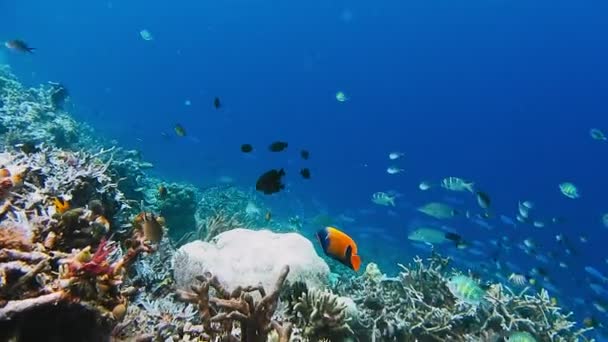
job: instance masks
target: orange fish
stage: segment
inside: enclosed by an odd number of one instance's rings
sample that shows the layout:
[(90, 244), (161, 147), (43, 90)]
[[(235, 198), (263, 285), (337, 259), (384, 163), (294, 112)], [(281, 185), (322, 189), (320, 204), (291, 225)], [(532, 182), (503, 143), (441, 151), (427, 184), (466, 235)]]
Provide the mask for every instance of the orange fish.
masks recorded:
[(69, 210), (71, 206), (70, 205), (69, 201), (63, 200), (63, 199), (59, 197), (55, 197), (52, 199), (57, 213), (62, 214)]
[(361, 265), (361, 258), (357, 254), (357, 246), (353, 239), (346, 234), (334, 227), (327, 227), (320, 230), (316, 234), (325, 254), (337, 260), (348, 267), (352, 268), (354, 271), (358, 271)]

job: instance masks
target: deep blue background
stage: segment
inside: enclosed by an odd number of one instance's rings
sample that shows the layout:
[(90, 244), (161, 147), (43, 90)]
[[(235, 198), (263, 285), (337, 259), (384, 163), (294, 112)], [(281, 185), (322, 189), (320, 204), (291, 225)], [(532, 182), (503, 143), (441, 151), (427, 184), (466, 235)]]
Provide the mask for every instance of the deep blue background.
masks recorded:
[[(591, 264), (608, 275), (604, 249), (608, 239), (599, 217), (608, 210), (606, 202), (608, 143), (591, 140), (588, 132), (593, 126), (608, 131), (606, 96), (608, 89), (608, 1), (523, 0), (509, 1), (491, 0), (283, 1), (279, 0), (185, 1), (71, 1), (60, 2), (36, 1), (0, 1), (0, 40), (22, 38), (38, 49), (31, 57), (3, 51), (3, 58), (28, 85), (54, 80), (66, 84), (72, 93), (73, 115), (95, 127), (100, 134), (142, 151), (162, 176), (208, 186), (227, 175), (243, 186), (251, 186), (260, 173), (274, 167), (287, 167), (288, 191), (268, 201), (287, 216), (302, 211), (315, 216), (324, 206), (331, 214), (346, 213), (359, 219), (356, 225), (343, 227), (356, 237), (358, 227), (379, 227), (374, 234), (363, 234), (359, 242), (362, 256), (388, 266), (414, 252), (405, 236), (417, 214), (411, 209), (427, 201), (443, 199), (443, 192), (421, 193), (417, 188), (419, 181), (457, 176), (472, 180), (493, 196), (495, 211), (514, 217), (518, 200), (533, 199), (542, 215), (567, 217), (566, 224), (538, 229), (522, 225), (514, 230), (498, 224), (490, 233), (463, 221), (450, 225), (468, 238), (483, 241), (508, 236), (516, 243), (531, 235), (543, 250), (556, 249), (554, 235), (562, 232), (576, 243), (582, 233), (590, 238), (587, 245), (576, 246), (580, 254), (567, 260), (570, 274), (555, 266), (551, 276), (562, 288), (565, 297), (583, 297), (588, 294), (571, 279), (587, 277), (581, 267)], [(394, 216), (369, 202), (372, 192), (394, 190), (401, 193)], [(385, 171), (390, 151), (405, 151), (406, 157), (396, 162), (407, 172), (390, 176)], [(575, 182), (583, 196), (574, 201), (559, 194), (558, 183), (565, 181)], [(288, 152), (270, 155), (265, 147), (277, 138), (290, 142)], [(313, 180), (306, 182), (296, 174), (302, 165), (312, 168)], [(538, 264), (531, 257), (512, 255), (525, 269)], [(189, 135), (180, 139), (172, 133), (175, 123), (183, 124)], [(239, 145), (250, 142), (257, 149), (253, 155), (241, 155)], [(301, 147), (311, 150), (312, 159), (304, 163), (297, 154)], [(211, 107), (214, 96), (220, 96), (225, 106), (218, 112)], [(143, 41), (138, 34), (143, 28), (153, 33), (154, 41)], [(351, 99), (339, 104), (333, 95), (343, 90)], [(474, 199), (465, 196), (463, 206), (474, 208)], [(359, 215), (360, 209), (375, 209), (372, 215)], [(588, 312), (606, 318), (589, 307)]]

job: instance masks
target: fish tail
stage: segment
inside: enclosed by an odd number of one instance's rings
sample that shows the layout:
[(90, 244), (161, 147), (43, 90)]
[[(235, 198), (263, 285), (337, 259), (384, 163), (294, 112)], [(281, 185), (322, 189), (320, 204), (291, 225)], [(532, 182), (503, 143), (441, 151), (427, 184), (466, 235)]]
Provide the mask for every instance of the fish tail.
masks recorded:
[(32, 47), (28, 47), (24, 49), (27, 51), (25, 52), (32, 54), (33, 54), (36, 49), (37, 51), (37, 49)]
[(354, 271), (358, 271), (360, 268), (362, 262), (360, 256), (356, 255), (352, 255), (350, 260), (352, 267)]
[(474, 187), (474, 183), (472, 182), (466, 184), (466, 188), (469, 192), (474, 193), (475, 193)]

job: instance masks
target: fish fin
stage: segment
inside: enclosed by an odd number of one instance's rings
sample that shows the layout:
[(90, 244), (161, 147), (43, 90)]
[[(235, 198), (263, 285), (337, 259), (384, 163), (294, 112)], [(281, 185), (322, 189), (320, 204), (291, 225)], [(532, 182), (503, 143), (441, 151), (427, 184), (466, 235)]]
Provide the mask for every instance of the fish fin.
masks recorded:
[(361, 260), (359, 256), (357, 255), (352, 255), (353, 248), (349, 245), (346, 250), (345, 259), (348, 264), (354, 271), (358, 271), (360, 268), (361, 264)]
[(284, 176), (285, 174), (285, 172), (283, 168), (280, 169), (278, 174), (280, 175), (278, 176)]
[(26, 51), (29, 53), (34, 53), (34, 51), (38, 49), (35, 48), (30, 47), (26, 48)]
[(327, 249), (329, 244), (328, 237), (328, 232), (327, 228), (319, 230), (316, 234), (317, 238), (324, 252), (327, 253)]
[(360, 256), (356, 255), (352, 255), (354, 256), (351, 256), (351, 263), (354, 271), (357, 272), (359, 271), (362, 262)]

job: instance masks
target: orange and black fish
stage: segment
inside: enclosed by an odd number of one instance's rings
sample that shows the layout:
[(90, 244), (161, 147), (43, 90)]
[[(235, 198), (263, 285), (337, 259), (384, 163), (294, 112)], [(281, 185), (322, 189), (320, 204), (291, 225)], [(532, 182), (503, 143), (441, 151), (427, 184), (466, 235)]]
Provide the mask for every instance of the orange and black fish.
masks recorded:
[(179, 124), (176, 124), (174, 128), (175, 133), (179, 136), (182, 137), (186, 136), (186, 132), (184, 127)]
[(273, 169), (266, 172), (259, 177), (256, 183), (256, 190), (262, 192), (267, 195), (279, 192), (285, 188), (284, 184), (282, 184), (281, 180), (285, 173), (283, 169), (275, 170), (277, 169)]
[(289, 143), (281, 141), (275, 141), (277, 142), (273, 142), (270, 146), (269, 144), (269, 150), (272, 152), (280, 152), (287, 148)]
[(355, 271), (359, 271), (361, 264), (361, 259), (357, 254), (357, 246), (353, 239), (343, 232), (333, 227), (326, 227), (326, 228), (319, 230), (316, 235), (320, 243), (325, 254), (340, 262)]
[(305, 179), (310, 179), (311, 175), (310, 170), (308, 168), (304, 168), (300, 170), (300, 172), (301, 176)]
[(29, 47), (27, 43), (21, 40), (10, 40), (6, 42), (5, 41), (5, 46), (9, 49), (22, 53), (27, 53), (32, 54), (36, 48)]
[(221, 107), (221, 103), (219, 97), (215, 97), (214, 101), (213, 105), (214, 104), (215, 109), (220, 109)]

